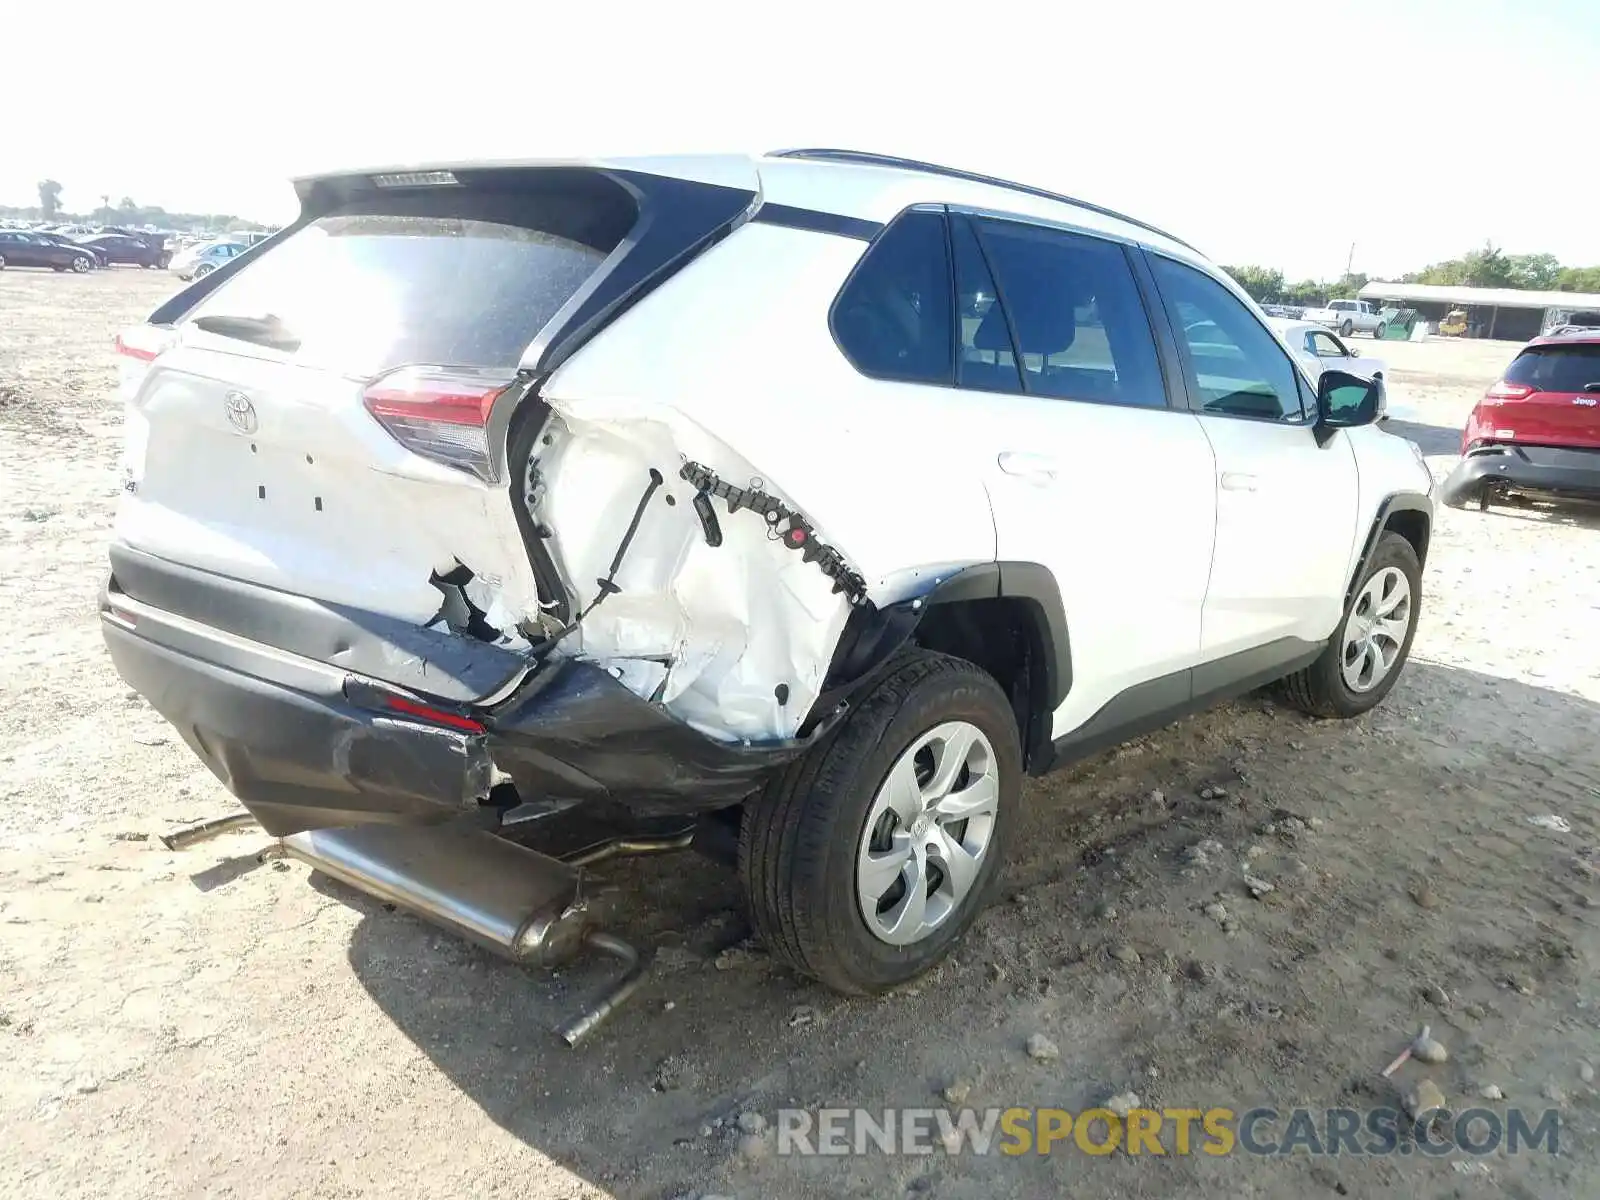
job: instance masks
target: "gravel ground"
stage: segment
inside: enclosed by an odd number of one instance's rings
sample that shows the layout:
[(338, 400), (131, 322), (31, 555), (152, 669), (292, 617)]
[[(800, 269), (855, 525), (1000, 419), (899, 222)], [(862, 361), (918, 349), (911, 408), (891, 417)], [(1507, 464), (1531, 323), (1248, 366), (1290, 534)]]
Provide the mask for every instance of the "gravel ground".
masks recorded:
[[(694, 858), (612, 862), (599, 871), (617, 930), (660, 949), (657, 968), (637, 998), (579, 1052), (561, 1049), (551, 1030), (604, 972), (585, 963), (553, 979), (521, 972), (289, 864), (256, 865), (261, 834), (244, 832), (171, 854), (152, 835), (229, 809), (229, 798), (161, 720), (118, 682), (102, 650), (94, 608), (118, 478), (110, 337), (174, 286), (164, 275), (126, 270), (78, 277), (9, 270), (0, 275), (0, 548), (0, 901), (0, 1191), (14, 1197), (670, 1197), (1131, 1196), (1600, 1196), (1595, 1071), (1600, 1064), (1600, 708), (1600, 518), (1577, 507), (1440, 514), (1411, 667), (1384, 707), (1354, 724), (1315, 724), (1257, 694), (1033, 785), (1002, 900), (982, 917), (957, 958), (914, 988), (874, 1002), (845, 1001), (778, 970), (748, 940), (732, 878)], [(1040, 1104), (1078, 1109), (1132, 1089), (1147, 1107), (1373, 1107), (1394, 1096), (1378, 1073), (1426, 1022), (1450, 1052), (1444, 1064), (1399, 1069), (1400, 1087), (1431, 1079), (1452, 1104), (1559, 1110), (1561, 1155), (1311, 1157), (1109, 1155), (778, 1157), (772, 1136), (740, 1131), (782, 1106), (945, 1106), (944, 1088), (974, 1107)], [(1387, 343), (1400, 431), (1447, 471), (1466, 409), (1513, 351), (1512, 346)], [(1055, 1044), (1058, 1058), (1029, 1056), (1035, 1035)], [(1252, 897), (1243, 865), (1274, 889)]]

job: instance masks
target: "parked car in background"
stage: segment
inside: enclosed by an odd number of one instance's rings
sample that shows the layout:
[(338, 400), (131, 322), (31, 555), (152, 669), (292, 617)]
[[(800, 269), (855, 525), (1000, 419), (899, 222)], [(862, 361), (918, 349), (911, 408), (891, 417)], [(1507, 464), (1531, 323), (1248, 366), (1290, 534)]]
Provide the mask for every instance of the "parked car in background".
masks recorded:
[(996, 890), (1026, 779), (1281, 677), (1287, 702), (1318, 716), (1352, 718), (1377, 706), (1400, 677), (1413, 638), (1432, 519), (1431, 479), (1415, 445), (1375, 428), (1377, 386), (1339, 369), (1310, 374), (1226, 273), (1187, 244), (1138, 220), (1021, 184), (870, 153), (816, 151), (348, 173), (300, 180), (301, 225), (279, 243), (249, 251), (223, 285), (187, 287), (118, 339), (129, 446), (101, 616), (111, 659), (289, 853), (416, 911), (520, 960), (546, 960), (584, 933), (573, 865), (497, 836), (497, 820), (532, 801), (609, 816), (616, 836), (664, 824), (729, 850), (758, 933), (775, 959), (844, 993), (878, 993), (917, 977), (949, 953)]
[(71, 270), (80, 273), (92, 270), (98, 265), (94, 251), (89, 248), (55, 240), (43, 235), (13, 230), (0, 230), (0, 267), (47, 267), (59, 271)]
[(179, 251), (171, 260), (169, 268), (183, 280), (187, 281), (202, 278), (250, 248), (238, 241), (222, 240), (201, 243)]
[(1319, 324), (1337, 331), (1346, 338), (1355, 332), (1369, 333), (1379, 337), (1383, 337), (1387, 326), (1370, 302), (1348, 299), (1331, 300), (1326, 307), (1318, 308), (1308, 308), (1303, 311), (1301, 319)]
[(1309, 322), (1277, 319), (1269, 316), (1269, 322), (1304, 366), (1317, 378), (1326, 369), (1337, 369), (1374, 380), (1379, 386), (1379, 420), (1388, 419), (1385, 377), (1387, 369), (1384, 360), (1373, 355), (1362, 355), (1342, 341), (1337, 335), (1323, 326)]
[(69, 249), (88, 250), (93, 254), (95, 267), (105, 267), (107, 262), (104, 256), (96, 248), (83, 245), (80, 241), (65, 235), (38, 231), (32, 231), (32, 236), (46, 239), (55, 244)]
[(1439, 489), (1445, 504), (1462, 508), (1474, 503), (1486, 510), (1494, 498), (1517, 494), (1571, 495), (1600, 499), (1600, 328), (1571, 326), (1530, 341), (1472, 410), (1463, 431), (1461, 460)]
[(131, 265), (147, 268), (164, 267), (168, 265), (169, 256), (162, 242), (152, 235), (141, 236), (124, 233), (102, 233), (79, 239), (80, 245), (93, 249), (102, 259), (106, 266)]

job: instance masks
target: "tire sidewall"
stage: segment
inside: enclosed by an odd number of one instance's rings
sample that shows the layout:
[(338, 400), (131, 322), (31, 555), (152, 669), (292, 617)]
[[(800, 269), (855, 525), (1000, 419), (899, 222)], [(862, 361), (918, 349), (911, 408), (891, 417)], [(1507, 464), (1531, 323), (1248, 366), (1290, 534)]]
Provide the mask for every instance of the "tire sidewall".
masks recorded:
[[(1381, 703), (1400, 678), (1409, 660), (1409, 653), (1421, 618), (1421, 569), (1411, 544), (1398, 534), (1387, 532), (1382, 535), (1371, 559), (1356, 586), (1351, 604), (1342, 614), (1324, 657), (1331, 699), (1337, 709), (1352, 715), (1367, 711)], [(1342, 670), (1343, 640), (1352, 607), (1362, 590), (1377, 572), (1391, 567), (1399, 568), (1406, 577), (1411, 593), (1411, 617), (1399, 655), (1385, 678), (1374, 688), (1366, 692), (1354, 692), (1345, 682)]]
[[(816, 783), (831, 791), (835, 819), (829, 832), (823, 877), (828, 882), (823, 908), (826, 935), (846, 972), (871, 990), (887, 989), (921, 974), (948, 952), (980, 914), (1000, 875), (1020, 800), (1022, 777), (1021, 755), (1015, 721), (999, 687), (975, 669), (953, 686), (948, 676), (934, 675), (915, 684), (878, 739), (840, 755), (841, 740), (835, 740), (825, 753), (838, 760), (825, 763)], [(857, 901), (856, 866), (860, 842), (875, 797), (891, 766), (916, 739), (941, 723), (955, 720), (968, 721), (983, 731), (995, 753), (1000, 788), (995, 827), (984, 862), (962, 908), (932, 934), (908, 946), (894, 946), (880, 940), (868, 928)]]

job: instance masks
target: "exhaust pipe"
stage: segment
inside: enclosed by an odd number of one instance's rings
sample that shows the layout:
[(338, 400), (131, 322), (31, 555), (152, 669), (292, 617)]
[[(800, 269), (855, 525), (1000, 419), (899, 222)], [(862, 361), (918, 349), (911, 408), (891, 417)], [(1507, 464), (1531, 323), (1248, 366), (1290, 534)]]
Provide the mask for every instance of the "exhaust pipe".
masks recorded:
[(574, 1046), (597, 1027), (641, 983), (647, 962), (631, 945), (591, 927), (581, 893), (579, 868), (469, 825), (370, 825), (305, 831), (281, 839), (285, 853), (360, 891), (400, 907), (519, 964), (551, 968), (571, 960), (586, 946), (622, 960), (625, 973), (589, 1007), (559, 1031), (566, 1042)]

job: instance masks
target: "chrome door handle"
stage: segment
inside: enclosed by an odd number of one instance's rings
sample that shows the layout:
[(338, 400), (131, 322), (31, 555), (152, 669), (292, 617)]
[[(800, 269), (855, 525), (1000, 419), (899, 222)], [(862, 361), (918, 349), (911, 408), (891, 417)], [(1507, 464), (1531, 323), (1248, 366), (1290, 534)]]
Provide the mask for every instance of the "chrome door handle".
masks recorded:
[(1056, 478), (1058, 466), (1055, 460), (1046, 456), (1025, 452), (1005, 451), (998, 455), (998, 465), (1002, 472), (1036, 483), (1050, 483)]
[(1252, 474), (1240, 472), (1224, 472), (1221, 477), (1220, 483), (1223, 490), (1253, 492), (1257, 490), (1259, 481), (1258, 477)]

